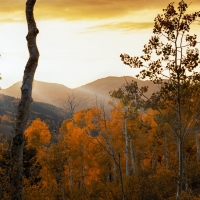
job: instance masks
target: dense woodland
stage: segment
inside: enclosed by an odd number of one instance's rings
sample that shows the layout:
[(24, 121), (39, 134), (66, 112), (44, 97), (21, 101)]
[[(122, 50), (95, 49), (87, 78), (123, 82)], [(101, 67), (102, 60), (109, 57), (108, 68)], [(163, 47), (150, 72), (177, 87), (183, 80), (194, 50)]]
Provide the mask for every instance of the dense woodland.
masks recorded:
[[(33, 88), (28, 88), (32, 83), (33, 77), (29, 78), (32, 68), (36, 69), (39, 55), (35, 41), (36, 36), (39, 32), (32, 16), (33, 9), (35, 1), (27, 1), (27, 15), (29, 26), (28, 44), (33, 47), (28, 50), (36, 57), (30, 57), (26, 67), (22, 89), (22, 95), (15, 120), (14, 132), (11, 141), (1, 136), (0, 153), (0, 199), (10, 199), (10, 194), (12, 200), (25, 199), (29, 200), (86, 199), (130, 200), (191, 199), (200, 199), (200, 146), (199, 142), (200, 132), (200, 90), (199, 55), (197, 35), (189, 35), (190, 25), (199, 20), (200, 11), (190, 14), (186, 13), (188, 5), (182, 0), (175, 10), (174, 3), (170, 3), (154, 21), (153, 35), (149, 40), (148, 44), (144, 45), (142, 57), (132, 57), (127, 54), (120, 55), (122, 61), (127, 65), (133, 68), (141, 68), (140, 73), (136, 76), (140, 79), (148, 79), (159, 86), (160, 90), (147, 97), (148, 86), (138, 87), (137, 82), (133, 81), (116, 90), (110, 92), (112, 108), (109, 115), (105, 115), (105, 106), (96, 103), (96, 107), (76, 111), (76, 103), (69, 97), (66, 109), (70, 117), (62, 121), (56, 136), (44, 121), (38, 117), (27, 124), (28, 109), (32, 99), (30, 92)], [(27, 128), (23, 131), (25, 124)]]
[[(68, 119), (63, 122), (60, 128), (57, 142), (51, 142), (51, 134), (46, 123), (38, 119), (34, 120), (25, 132), (26, 138), (26, 145), (24, 149), (24, 170), (23, 174), (24, 182), (24, 199), (36, 199), (122, 199), (123, 193), (125, 193), (127, 199), (152, 199), (175, 199), (178, 168), (178, 159), (177, 138), (168, 125), (157, 117), (152, 117), (156, 112), (150, 109), (146, 114), (138, 112), (137, 116), (129, 115), (125, 115), (125, 109), (120, 103), (111, 110), (109, 118), (105, 118), (103, 109), (94, 108), (77, 111), (74, 115), (72, 119)], [(183, 191), (188, 188), (191, 199), (199, 199), (200, 181), (200, 169), (199, 132), (194, 131), (189, 134), (186, 139), (184, 145), (184, 165), (185, 173)], [(8, 199), (9, 193), (8, 174), (9, 158), (7, 149), (9, 141), (1, 138), (1, 172), (1, 192), (1, 199)], [(188, 199), (188, 192), (183, 192), (183, 199)]]

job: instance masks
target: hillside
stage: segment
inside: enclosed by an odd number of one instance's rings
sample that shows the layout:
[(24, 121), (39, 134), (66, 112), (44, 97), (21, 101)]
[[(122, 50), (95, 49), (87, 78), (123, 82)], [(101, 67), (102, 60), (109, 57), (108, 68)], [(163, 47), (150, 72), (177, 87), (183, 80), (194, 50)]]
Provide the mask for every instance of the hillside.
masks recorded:
[(10, 125), (2, 124), (0, 122), (0, 134), (3, 134), (3, 136), (10, 137), (12, 132), (12, 127), (14, 126)]
[(109, 101), (110, 97), (109, 92), (119, 88), (123, 86), (126, 82), (131, 82), (132, 80), (137, 81), (139, 86), (149, 86), (149, 90), (147, 94), (147, 96), (150, 96), (152, 93), (153, 92), (158, 90), (157, 86), (151, 82), (149, 81), (144, 81), (138, 80), (132, 77), (127, 76), (129, 77), (109, 77), (103, 78), (82, 86), (73, 90), (77, 97), (78, 97), (82, 100), (80, 104), (80, 107), (91, 107), (96, 105), (96, 97), (97, 99), (97, 100), (105, 103), (105, 104)]
[[(41, 102), (48, 103), (53, 105), (57, 105), (57, 106), (62, 104), (62, 99), (64, 99), (66, 94), (71, 92), (71, 89), (63, 85), (54, 83), (48, 83), (40, 81), (36, 81), (36, 79), (33, 84), (33, 93), (32, 95), (35, 102)], [(16, 98), (20, 98), (21, 97), (21, 93), (20, 89), (22, 82), (20, 81), (9, 87), (10, 88), (0, 90), (0, 93), (5, 95), (12, 96)]]
[[(40, 118), (41, 120), (46, 122), (49, 127), (49, 129), (53, 132), (58, 130), (61, 124), (64, 119), (68, 118), (68, 117), (63, 109), (54, 106), (49, 104), (38, 102), (32, 102), (30, 110), (29, 123), (33, 120), (37, 118)], [(17, 108), (19, 100), (19, 99), (12, 97), (6, 95), (0, 94), (0, 133), (7, 134), (5, 135), (10, 135), (16, 113)]]
[[(103, 102), (106, 104), (110, 98), (109, 92), (122, 86), (127, 82), (129, 82), (134, 79), (133, 77), (108, 77), (100, 79), (95, 81), (74, 89), (71, 89), (63, 85), (54, 83), (47, 83), (39, 81), (34, 80), (33, 91), (33, 98), (35, 102), (42, 102), (54, 105), (63, 108), (63, 107), (67, 100), (67, 94), (71, 94), (73, 93), (76, 97), (76, 101), (80, 101), (79, 105), (76, 109), (82, 109), (92, 107), (96, 105), (96, 98), (99, 102)], [(1, 90), (0, 93), (18, 98), (20, 98), (20, 92), (21, 82), (17, 82), (9, 88)], [(150, 96), (151, 93), (158, 90), (157, 86), (153, 84), (153, 83), (149, 81), (145, 81), (137, 80), (139, 86), (149, 85), (149, 90), (146, 96)]]

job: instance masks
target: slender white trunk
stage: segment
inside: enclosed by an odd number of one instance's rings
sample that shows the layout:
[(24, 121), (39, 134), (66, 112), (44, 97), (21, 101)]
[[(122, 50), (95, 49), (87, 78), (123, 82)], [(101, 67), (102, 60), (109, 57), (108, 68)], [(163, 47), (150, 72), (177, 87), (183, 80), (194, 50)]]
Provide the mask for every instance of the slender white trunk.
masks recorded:
[(121, 167), (120, 155), (118, 152), (118, 160), (119, 166), (118, 164), (119, 169), (119, 173), (121, 185), (122, 193), (122, 199), (125, 200), (127, 199), (126, 196), (125, 190), (123, 182), (123, 179)]
[(114, 161), (113, 168), (113, 178), (115, 182), (116, 180), (116, 163)]
[(115, 153), (110, 142), (110, 138), (109, 137), (105, 137), (106, 142), (110, 150), (109, 154), (112, 156), (113, 160), (118, 168), (119, 170), (119, 177), (121, 186), (122, 194), (123, 198), (121, 199), (126, 200), (126, 196), (124, 187), (123, 178), (121, 166), (120, 153), (118, 153), (118, 161), (116, 157), (115, 158)]
[(179, 157), (179, 140), (177, 136), (176, 138), (176, 142), (177, 146), (176, 153), (175, 154), (178, 159)]
[(133, 151), (133, 141), (131, 136), (130, 138), (130, 151), (131, 163), (131, 167), (132, 173), (135, 173), (135, 161)]

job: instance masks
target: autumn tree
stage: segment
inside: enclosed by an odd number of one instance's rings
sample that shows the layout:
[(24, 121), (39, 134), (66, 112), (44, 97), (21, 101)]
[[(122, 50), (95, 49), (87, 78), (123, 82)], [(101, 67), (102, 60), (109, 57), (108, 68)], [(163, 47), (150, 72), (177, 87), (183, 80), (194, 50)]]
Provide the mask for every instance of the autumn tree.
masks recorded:
[[(200, 16), (200, 12), (196, 12), (191, 14), (186, 13), (188, 6), (183, 0), (179, 2), (177, 11), (174, 7), (174, 3), (170, 3), (164, 11), (164, 13), (157, 16), (154, 21), (155, 22), (153, 32), (154, 34), (146, 45), (144, 45), (143, 53), (145, 54), (140, 57), (132, 57), (126, 54), (121, 54), (120, 56), (125, 65), (135, 68), (143, 68), (137, 76), (139, 78), (144, 79), (148, 78), (155, 83), (160, 85), (161, 88), (159, 92), (153, 94), (151, 98), (147, 101), (152, 108), (158, 110), (159, 113), (172, 129), (178, 140), (179, 166), (177, 193), (177, 200), (181, 199), (182, 186), (184, 170), (183, 167), (184, 160), (183, 159), (183, 152), (184, 140), (189, 133), (192, 126), (194, 126), (200, 110), (199, 95), (200, 73), (196, 70), (200, 62), (199, 57), (199, 51), (196, 47), (198, 43), (197, 40), (197, 35), (189, 35), (191, 24), (194, 23)], [(168, 110), (164, 114), (163, 110)]]
[(22, 174), (23, 158), (24, 136), (24, 131), (26, 127), (28, 119), (29, 113), (30, 105), (32, 101), (32, 85), (35, 72), (38, 64), (39, 54), (38, 49), (36, 43), (36, 37), (39, 32), (36, 25), (34, 18), (33, 11), (36, 0), (27, 0), (26, 5), (26, 16), (28, 27), (28, 34), (26, 37), (28, 45), (28, 48), (30, 56), (26, 65), (23, 78), (21, 90), (21, 99), (19, 104), (15, 122), (14, 131), (13, 130), (12, 141), (10, 147), (11, 166), (10, 173), (11, 195), (11, 199), (19, 200), (23, 199), (23, 193)]
[[(114, 125), (108, 120), (107, 120), (105, 116), (105, 112), (103, 108), (99, 109), (100, 108), (92, 108), (88, 110), (86, 117), (86, 123), (87, 127), (86, 130), (87, 134), (93, 136), (98, 146), (102, 148), (105, 153), (104, 157), (106, 161), (107, 170), (106, 171), (106, 180), (109, 182), (113, 182), (114, 180), (115, 184), (119, 179), (120, 183), (122, 198), (125, 200), (126, 198), (123, 176), (122, 167), (123, 151), (121, 141), (124, 141), (118, 138), (121, 138), (122, 123), (118, 120), (117, 122), (113, 120), (114, 121)], [(123, 115), (122, 113), (118, 112), (118, 114)]]
[[(60, 185), (60, 190), (63, 197), (65, 196), (63, 191), (67, 189), (68, 191), (68, 195), (71, 198), (80, 198), (81, 193), (86, 190), (88, 184), (97, 177), (98, 170), (94, 161), (97, 158), (93, 155), (94, 149), (94, 144), (90, 140), (92, 139), (86, 133), (91, 130), (89, 128), (86, 132), (86, 118), (87, 110), (80, 110), (74, 114), (73, 119), (65, 120), (62, 124), (60, 130), (60, 134), (58, 138), (59, 143), (55, 147), (50, 149), (52, 153), (50, 155), (49, 162), (52, 163), (48, 168), (50, 168), (52, 173), (57, 177), (57, 183), (59, 179)], [(64, 190), (61, 189), (61, 183), (63, 183), (63, 187), (65, 184)], [(56, 152), (56, 156), (52, 156), (53, 151), (54, 149), (54, 155)]]
[[(135, 143), (133, 140), (134, 134), (129, 133), (133, 131), (128, 130), (128, 124), (129, 124), (131, 120), (132, 122), (136, 120), (139, 125), (144, 124), (143, 128), (145, 127), (145, 123), (142, 119), (142, 117), (143, 113), (141, 111), (144, 105), (144, 101), (141, 97), (147, 92), (147, 88), (148, 87), (144, 86), (140, 88), (138, 87), (137, 82), (131, 81), (133, 82), (129, 83), (126, 80), (126, 84), (125, 84), (120, 88), (109, 93), (113, 99), (113, 102), (117, 101), (120, 106), (118, 109), (121, 108), (122, 111), (123, 109), (123, 133), (125, 137), (125, 141), (126, 145), (124, 150), (126, 157), (126, 176), (130, 176), (130, 172), (129, 168), (130, 168), (133, 174), (135, 162), (134, 159), (133, 147), (133, 143)], [(144, 162), (145, 156), (144, 147), (141, 148), (142, 165), (142, 169), (144, 169)], [(129, 160), (131, 160), (132, 165), (129, 167)], [(136, 124), (135, 127), (131, 129), (137, 129), (138, 127)], [(141, 119), (138, 122), (138, 118), (139, 114)], [(143, 137), (143, 134), (141, 134), (141, 137)]]
[(47, 184), (44, 185), (53, 185), (53, 182), (55, 182), (57, 186), (58, 187), (55, 187), (56, 194), (56, 198), (59, 198), (63, 200), (65, 199), (65, 195), (66, 187), (63, 187), (67, 185), (68, 184), (63, 184), (67, 182), (63, 180), (67, 179), (66, 178), (67, 171), (67, 167), (68, 157), (66, 144), (62, 141), (56, 142), (58, 143), (53, 144), (46, 150), (45, 155), (43, 158), (44, 167), (43, 168), (43, 172), (45, 175), (43, 179), (43, 182)]
[(50, 143), (51, 136), (50, 132), (46, 123), (42, 121), (38, 118), (34, 120), (33, 120), (31, 124), (25, 131), (25, 136), (27, 137), (28, 145), (29, 146), (30, 146), (37, 149), (37, 151), (39, 151), (46, 145)]

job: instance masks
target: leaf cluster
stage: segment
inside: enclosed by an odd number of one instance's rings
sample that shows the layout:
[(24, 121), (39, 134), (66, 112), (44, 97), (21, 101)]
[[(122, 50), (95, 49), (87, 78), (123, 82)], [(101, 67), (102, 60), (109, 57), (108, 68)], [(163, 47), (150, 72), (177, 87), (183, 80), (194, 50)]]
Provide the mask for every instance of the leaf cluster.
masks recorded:
[(129, 113), (137, 113), (144, 105), (144, 101), (143, 97), (144, 95), (148, 90), (148, 86), (139, 87), (136, 81), (132, 81), (131, 83), (125, 83), (127, 84), (122, 87), (124, 88), (119, 88), (119, 89), (112, 92), (110, 92), (110, 96), (114, 98), (119, 100), (121, 104), (125, 107), (127, 107)]

